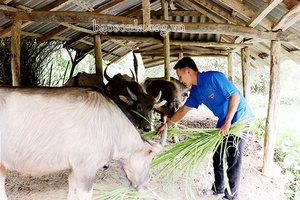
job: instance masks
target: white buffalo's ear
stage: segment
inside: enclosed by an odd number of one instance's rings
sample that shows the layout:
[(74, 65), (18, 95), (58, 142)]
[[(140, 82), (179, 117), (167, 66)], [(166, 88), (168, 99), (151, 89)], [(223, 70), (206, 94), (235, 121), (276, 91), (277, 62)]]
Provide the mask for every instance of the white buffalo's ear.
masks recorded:
[(129, 100), (124, 96), (123, 95), (119, 95), (119, 99), (126, 103), (128, 105), (133, 105), (133, 101)]

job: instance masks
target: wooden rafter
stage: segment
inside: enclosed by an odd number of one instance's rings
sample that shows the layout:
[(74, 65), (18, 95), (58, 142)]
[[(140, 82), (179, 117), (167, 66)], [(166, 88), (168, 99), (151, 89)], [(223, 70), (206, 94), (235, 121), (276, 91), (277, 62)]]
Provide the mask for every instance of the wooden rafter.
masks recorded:
[(72, 1), (73, 0), (58, 0), (54, 1), (51, 3), (40, 9), (42, 11), (53, 11), (58, 9), (64, 6)]
[(204, 9), (196, 5), (188, 0), (183, 0), (180, 2), (184, 3), (195, 10), (209, 18), (213, 21), (217, 23), (224, 23), (227, 21), (223, 19), (222, 21), (222, 18), (218, 17), (217, 16), (210, 13)]
[[(248, 6), (244, 5), (241, 0), (218, 0), (221, 2), (235, 11), (236, 11), (241, 15), (249, 19), (250, 20), (254, 15), (255, 17), (256, 12)], [(266, 18), (264, 18), (259, 24), (268, 30), (271, 30), (273, 25), (273, 22), (270, 20)]]
[[(137, 11), (141, 11), (142, 7), (142, 3), (141, 5), (138, 5), (125, 12), (120, 14), (119, 16), (129, 16), (137, 12)], [(151, 4), (156, 1), (158, 0), (150, 0), (150, 4)]]
[(209, 10), (217, 15), (227, 21), (227, 23), (239, 25), (243, 25), (243, 23), (237, 19), (233, 17), (229, 14), (227, 12), (223, 11), (211, 3), (208, 2), (204, 0), (198, 0), (195, 2), (197, 2), (207, 9), (209, 9)]
[[(55, 29), (49, 32), (42, 37), (38, 39), (38, 43), (41, 43), (52, 38), (61, 34), (71, 29), (69, 28), (71, 27), (67, 26), (60, 25)], [(118, 5), (125, 0), (118, 0), (106, 4), (96, 9), (91, 10), (90, 8), (89, 10), (95, 13), (100, 13), (106, 11), (108, 9)], [(85, 30), (84, 32), (83, 30), (84, 34), (82, 37), (84, 37), (88, 34)], [(64, 3), (68, 2), (69, 4), (69, 1), (65, 0), (64, 1)], [(82, 5), (81, 5), (82, 7), (84, 6)], [(74, 25), (73, 26), (74, 28)]]
[[(282, 0), (271, 0), (271, 1), (265, 4), (251, 19), (247, 22), (247, 26), (250, 27), (256, 27), (267, 15), (271, 10), (275, 8), (278, 4), (282, 2)], [(235, 39), (236, 44), (237, 43), (240, 43), (243, 39), (243, 37), (239, 37)]]
[(77, 0), (72, 0), (72, 3), (88, 11), (93, 12), (94, 10), (95, 9)]
[(296, 5), (279, 20), (277, 24), (274, 25), (273, 30), (275, 31), (279, 30), (283, 30), (283, 31), (287, 29), (291, 26), (298, 21), (299, 21), (300, 17), (300, 4), (299, 1), (297, 5)]

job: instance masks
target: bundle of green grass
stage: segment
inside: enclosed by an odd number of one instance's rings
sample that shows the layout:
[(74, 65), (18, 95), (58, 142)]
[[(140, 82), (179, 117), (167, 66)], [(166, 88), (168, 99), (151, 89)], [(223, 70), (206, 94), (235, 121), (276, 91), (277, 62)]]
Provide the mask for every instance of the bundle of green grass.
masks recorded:
[[(179, 143), (174, 143), (170, 144), (168, 148), (163, 152), (159, 154), (153, 162), (151, 166), (157, 168), (157, 173), (156, 178), (165, 178), (165, 183), (164, 181), (166, 187), (173, 184), (178, 180), (184, 178), (186, 181), (186, 188), (187, 196), (191, 195), (193, 196), (191, 188), (195, 173), (201, 165), (207, 164), (207, 162), (203, 162), (204, 158), (206, 158), (208, 154), (213, 154), (218, 146), (224, 144), (229, 137), (218, 135), (219, 128), (202, 129), (198, 128), (189, 128), (182, 126), (179, 128), (168, 128), (168, 136), (171, 137), (175, 135), (182, 136), (186, 138)], [(247, 139), (248, 135), (243, 134), (244, 131), (247, 130), (249, 125), (248, 120), (242, 120), (232, 125), (229, 132), (232, 136)], [(151, 131), (143, 135), (147, 138), (151, 138), (155, 137), (156, 133), (155, 131)], [(224, 172), (225, 178), (227, 177), (225, 172), (226, 170), (226, 165), (224, 165)], [(221, 155), (225, 156), (226, 152), (222, 152)], [(228, 184), (226, 183), (228, 189)], [(237, 145), (238, 143), (234, 144)]]
[[(168, 129), (168, 137), (179, 136), (183, 136), (185, 139), (178, 143), (172, 143), (167, 146), (164, 151), (159, 154), (153, 161), (151, 166), (157, 170), (156, 178), (161, 177), (165, 177), (164, 186), (168, 187), (178, 180), (184, 177), (186, 181), (186, 195), (190, 197), (191, 195), (193, 196), (191, 188), (192, 187), (192, 183), (196, 170), (198, 170), (203, 160), (208, 154), (212, 154), (216, 149), (216, 147), (226, 141), (227, 137), (218, 135), (219, 128), (207, 129), (193, 128), (189, 128), (182, 126)], [(147, 194), (138, 193), (127, 187), (119, 188), (111, 187), (110, 190), (103, 191), (105, 196), (98, 197), (95, 199), (161, 199), (152, 191), (155, 196), (147, 196)], [(230, 134), (234, 136), (246, 139), (247, 135), (243, 135), (243, 131), (246, 130), (249, 124), (245, 121), (240, 121), (232, 125), (230, 129)], [(143, 134), (144, 138), (152, 139), (157, 136), (156, 134), (157, 130), (156, 130)], [(226, 173), (224, 168), (224, 173), (226, 178)], [(227, 152), (223, 152), (224, 156)]]

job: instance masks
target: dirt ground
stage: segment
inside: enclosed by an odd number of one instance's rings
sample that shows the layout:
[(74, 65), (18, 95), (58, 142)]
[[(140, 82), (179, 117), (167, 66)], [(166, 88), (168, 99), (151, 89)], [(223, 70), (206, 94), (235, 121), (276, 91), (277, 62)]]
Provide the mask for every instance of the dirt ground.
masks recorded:
[[(269, 177), (263, 176), (261, 172), (262, 162), (262, 145), (256, 139), (252, 139), (246, 142), (243, 159), (243, 168), (241, 181), (240, 185), (239, 200), (257, 200), (261, 199), (268, 200), (283, 200), (287, 198), (284, 195), (284, 185), (283, 178), (278, 169), (274, 166), (274, 177)], [(9, 200), (61, 200), (66, 199), (68, 187), (66, 170), (57, 173), (40, 177), (27, 176), (23, 176), (15, 172), (9, 172), (6, 182), (6, 190)], [(207, 162), (203, 163), (203, 167), (200, 167), (195, 176), (194, 179), (193, 191), (196, 199), (208, 200), (219, 199), (215, 197), (209, 197), (197, 194), (199, 191), (210, 188), (213, 178), (213, 172), (208, 157)], [(150, 182), (150, 187), (160, 198), (166, 200), (182, 200), (187, 199), (185, 192), (185, 187), (183, 182), (177, 183), (167, 191), (163, 191), (163, 180), (159, 180), (152, 178)], [(191, 127), (202, 127), (200, 128), (214, 127), (215, 123), (215, 119), (212, 114), (205, 108), (200, 108), (197, 110), (191, 111), (181, 122), (181, 124)], [(95, 188), (100, 184), (119, 186), (121, 187), (121, 183), (114, 178), (122, 176), (118, 164), (112, 161), (108, 170), (99, 170), (97, 178), (95, 181)], [(102, 191), (94, 190), (94, 196), (95, 196)], [(155, 171), (153, 168), (151, 172), (154, 177)]]

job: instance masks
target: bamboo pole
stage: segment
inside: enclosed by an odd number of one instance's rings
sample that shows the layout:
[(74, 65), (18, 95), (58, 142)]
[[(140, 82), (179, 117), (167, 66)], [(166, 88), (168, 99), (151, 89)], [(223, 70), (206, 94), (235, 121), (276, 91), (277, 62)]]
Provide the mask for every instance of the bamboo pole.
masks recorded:
[(230, 80), (233, 84), (234, 82), (233, 67), (232, 62), (233, 57), (233, 53), (231, 51), (228, 55), (228, 76), (229, 82)]
[(243, 85), (243, 94), (248, 103), (250, 102), (250, 82), (249, 78), (250, 74), (250, 62), (249, 47), (244, 47), (246, 48), (241, 49), (242, 67)]
[(281, 42), (277, 41), (271, 41), (271, 50), (270, 81), (269, 100), (268, 109), (264, 141), (264, 153), (263, 162), (262, 173), (267, 176), (273, 176), (274, 158), (274, 151), (276, 142), (277, 128), (276, 126), (277, 122), (278, 110), (279, 106), (280, 86), (280, 56)]
[(21, 21), (14, 21), (12, 26), (11, 35), (11, 63), (12, 81), (12, 85), (15, 86), (21, 86), (21, 79), (20, 60), (20, 42), (21, 24), (22, 24)]
[(103, 73), (102, 57), (101, 44), (101, 40), (100, 35), (95, 35), (94, 38), (94, 46), (95, 58), (96, 70), (96, 74), (102, 77)]
[[(170, 43), (169, 32), (167, 31), (163, 33), (163, 42), (164, 60), (165, 78), (166, 80), (170, 81)], [(168, 20), (168, 5), (166, 1), (167, 0), (161, 0), (162, 7), (163, 13), (163, 18), (164, 20)]]

